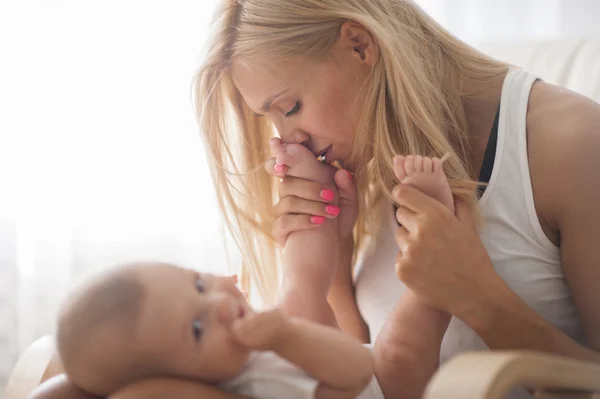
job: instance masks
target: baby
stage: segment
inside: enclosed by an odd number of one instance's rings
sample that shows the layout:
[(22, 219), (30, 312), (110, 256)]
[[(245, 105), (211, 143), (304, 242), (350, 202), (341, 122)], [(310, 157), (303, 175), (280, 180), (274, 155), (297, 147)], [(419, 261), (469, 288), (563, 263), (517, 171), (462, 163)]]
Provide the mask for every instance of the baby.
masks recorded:
[(234, 278), (204, 274), (166, 264), (152, 263), (127, 265), (107, 272), (82, 285), (69, 298), (60, 312), (57, 334), (58, 352), (70, 382), (85, 391), (101, 396), (113, 394), (140, 381), (164, 377), (191, 380), (218, 387), (223, 390), (257, 398), (384, 398), (373, 375), (374, 364), (371, 352), (356, 340), (333, 328), (307, 321), (288, 317), (278, 310), (255, 312), (250, 308), (244, 296), (236, 287)]
[[(384, 379), (387, 398), (399, 397), (400, 393), (420, 392), (435, 369), (439, 354), (439, 346), (450, 317), (425, 306), (409, 292), (392, 312), (377, 341), (387, 341), (386, 349), (396, 347), (420, 356), (407, 356), (408, 363), (388, 362), (385, 357), (374, 359), (368, 348), (333, 327), (285, 316), (278, 310), (254, 313), (231, 278), (204, 274), (163, 264), (137, 264), (111, 271), (82, 286), (64, 306), (59, 319), (57, 342), (60, 356), (71, 384), (88, 392), (103, 396), (131, 390), (138, 382), (162, 377), (199, 382), (242, 395), (259, 398), (384, 398), (374, 373)], [(399, 157), (395, 161), (395, 172), (401, 182), (415, 185), (453, 209), (452, 195), (438, 160)], [(295, 232), (290, 238), (298, 250), (283, 255), (290, 261), (283, 273), (288, 279), (288, 289), (300, 287), (321, 274), (329, 284), (333, 276), (330, 264), (312, 265), (308, 274), (296, 252), (306, 246), (306, 241)], [(304, 300), (316, 308), (327, 304), (327, 283), (322, 294)], [(287, 150), (279, 156), (280, 163), (291, 164), (303, 153)], [(318, 234), (324, 240), (336, 236), (325, 228)], [(423, 377), (418, 381), (410, 378), (403, 380), (402, 375)], [(313, 248), (328, 248), (321, 242)], [(313, 165), (307, 163), (304, 172)], [(333, 230), (338, 227), (330, 223)]]

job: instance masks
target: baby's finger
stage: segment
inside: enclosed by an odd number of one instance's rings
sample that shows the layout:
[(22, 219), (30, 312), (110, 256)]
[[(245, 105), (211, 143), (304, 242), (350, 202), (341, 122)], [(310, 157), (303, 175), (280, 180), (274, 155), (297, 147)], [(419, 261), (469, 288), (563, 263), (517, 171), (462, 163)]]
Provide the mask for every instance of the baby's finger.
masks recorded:
[(252, 331), (252, 328), (249, 328), (248, 318), (246, 316), (245, 318), (237, 319), (233, 322), (231, 327), (233, 334), (237, 341), (241, 343), (242, 345), (247, 346), (248, 344), (248, 333)]
[(301, 214), (297, 215), (291, 214), (284, 214), (276, 219), (273, 224), (272, 235), (275, 240), (282, 246), (284, 246), (289, 234), (295, 231), (306, 230), (317, 228), (323, 224), (326, 220), (326, 217)]

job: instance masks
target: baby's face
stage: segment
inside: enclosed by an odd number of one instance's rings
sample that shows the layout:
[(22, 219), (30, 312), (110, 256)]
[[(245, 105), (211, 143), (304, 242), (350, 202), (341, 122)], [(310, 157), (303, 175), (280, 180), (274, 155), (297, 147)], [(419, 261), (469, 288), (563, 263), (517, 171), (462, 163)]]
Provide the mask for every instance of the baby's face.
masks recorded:
[(244, 296), (236, 287), (233, 278), (212, 275), (166, 265), (157, 265), (140, 271), (140, 277), (146, 290), (146, 299), (143, 304), (140, 324), (137, 329), (136, 337), (132, 337), (140, 346), (143, 353), (158, 362), (162, 368), (175, 376), (202, 380), (209, 383), (220, 382), (231, 378), (238, 374), (248, 360), (249, 350), (238, 343), (233, 337), (231, 328), (234, 321), (245, 316), (251, 310)]

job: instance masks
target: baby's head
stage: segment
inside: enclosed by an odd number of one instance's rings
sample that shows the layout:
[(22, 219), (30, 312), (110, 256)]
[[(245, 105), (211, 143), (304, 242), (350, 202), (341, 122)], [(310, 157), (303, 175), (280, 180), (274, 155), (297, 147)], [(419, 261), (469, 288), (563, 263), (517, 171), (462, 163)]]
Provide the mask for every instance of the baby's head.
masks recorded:
[(231, 328), (233, 322), (251, 311), (243, 295), (236, 287), (233, 278), (200, 273), (166, 264), (129, 264), (95, 277), (79, 287), (63, 306), (58, 320), (57, 339), (58, 351), (65, 370), (72, 382), (87, 391), (101, 395), (107, 395), (133, 382), (152, 377), (175, 377), (197, 379), (207, 383), (217, 383), (231, 378), (241, 371), (249, 356), (249, 351), (234, 339)]

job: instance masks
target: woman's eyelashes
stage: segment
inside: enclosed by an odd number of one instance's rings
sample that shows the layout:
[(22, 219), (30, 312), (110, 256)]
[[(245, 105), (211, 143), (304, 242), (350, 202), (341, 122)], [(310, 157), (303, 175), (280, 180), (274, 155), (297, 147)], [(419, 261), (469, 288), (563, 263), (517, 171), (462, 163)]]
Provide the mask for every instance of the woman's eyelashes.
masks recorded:
[(195, 341), (198, 342), (201, 340), (203, 333), (203, 325), (201, 321), (199, 320), (194, 320), (192, 323), (192, 330), (193, 336)]
[(206, 288), (205, 287), (204, 281), (201, 279), (199, 277), (196, 281), (196, 290), (201, 293), (204, 293)]
[(285, 113), (285, 117), (288, 118), (289, 118), (296, 114), (300, 111), (302, 105), (300, 101), (297, 101), (294, 106), (291, 110)]

